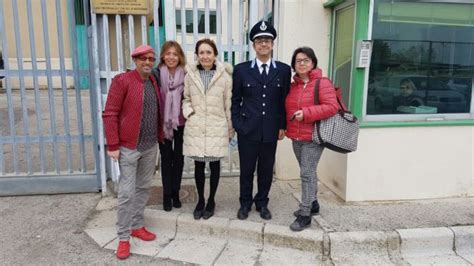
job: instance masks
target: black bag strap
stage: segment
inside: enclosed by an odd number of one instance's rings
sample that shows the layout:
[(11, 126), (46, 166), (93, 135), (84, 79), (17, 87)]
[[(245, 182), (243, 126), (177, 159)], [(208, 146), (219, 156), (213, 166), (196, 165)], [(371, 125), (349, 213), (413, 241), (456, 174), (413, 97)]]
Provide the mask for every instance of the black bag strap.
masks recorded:
[(336, 94), (336, 98), (340, 108), (339, 110), (346, 112), (352, 113), (350, 111), (345, 109), (344, 106), (341, 101), (337, 95), (337, 92)]
[(314, 89), (314, 105), (320, 104), (319, 103), (319, 89), (320, 81), (319, 77), (316, 81)]

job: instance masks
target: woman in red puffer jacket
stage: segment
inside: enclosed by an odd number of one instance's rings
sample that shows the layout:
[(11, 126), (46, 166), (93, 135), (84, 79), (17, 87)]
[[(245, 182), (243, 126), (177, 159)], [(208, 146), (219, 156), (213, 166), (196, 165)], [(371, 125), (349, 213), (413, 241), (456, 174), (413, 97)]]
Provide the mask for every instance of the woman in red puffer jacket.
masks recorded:
[[(308, 47), (300, 47), (294, 51), (292, 58), (291, 65), (293, 69), (296, 73), (285, 103), (287, 124), (286, 136), (292, 140), (293, 149), (298, 161), (300, 168), (300, 173), (302, 184), (302, 197), (300, 207), (301, 208), (293, 213), (298, 218), (290, 225), (290, 229), (294, 231), (300, 231), (311, 226), (311, 215), (316, 215), (319, 211), (319, 204), (316, 198), (317, 188), (317, 178), (316, 169), (324, 148), (312, 141), (312, 134), (315, 122), (321, 120), (326, 119), (337, 113), (338, 107), (335, 90), (331, 82), (328, 78), (323, 77), (321, 69), (317, 68), (317, 59), (312, 49)], [(317, 80), (319, 80), (319, 104), (314, 105), (314, 90)]]

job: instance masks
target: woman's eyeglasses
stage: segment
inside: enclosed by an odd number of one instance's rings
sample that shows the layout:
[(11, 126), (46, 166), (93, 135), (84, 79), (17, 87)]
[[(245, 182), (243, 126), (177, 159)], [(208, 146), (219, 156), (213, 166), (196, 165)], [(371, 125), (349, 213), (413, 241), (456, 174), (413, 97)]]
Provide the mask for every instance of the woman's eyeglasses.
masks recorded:
[(311, 61), (311, 60), (307, 58), (305, 59), (298, 59), (296, 60), (296, 64), (301, 64), (306, 65), (310, 63)]

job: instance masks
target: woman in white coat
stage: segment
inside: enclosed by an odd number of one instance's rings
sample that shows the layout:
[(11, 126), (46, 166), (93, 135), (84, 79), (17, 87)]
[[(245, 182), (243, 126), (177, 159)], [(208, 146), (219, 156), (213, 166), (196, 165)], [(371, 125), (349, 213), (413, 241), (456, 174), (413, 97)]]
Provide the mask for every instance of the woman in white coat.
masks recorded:
[[(220, 160), (228, 154), (228, 143), (235, 133), (232, 126), (230, 109), (231, 105), (232, 82), (231, 73), (233, 68), (229, 65), (220, 63), (216, 61), (218, 53), (215, 43), (209, 39), (201, 39), (196, 43), (195, 51), (198, 61), (197, 65), (188, 65), (184, 91), (183, 108), (183, 115), (187, 119), (184, 134), (183, 154), (195, 160), (195, 180), (199, 199), (193, 214), (195, 219), (207, 219), (214, 215), (215, 203), (214, 197), (216, 193), (220, 176)], [(206, 161), (210, 166), (210, 192), (206, 206), (204, 195), (205, 175), (204, 171)]]

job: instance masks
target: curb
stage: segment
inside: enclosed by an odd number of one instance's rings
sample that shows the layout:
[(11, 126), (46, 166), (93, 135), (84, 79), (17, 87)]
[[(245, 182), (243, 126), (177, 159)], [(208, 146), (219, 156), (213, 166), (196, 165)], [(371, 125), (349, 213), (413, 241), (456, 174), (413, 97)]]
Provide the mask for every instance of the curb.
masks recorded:
[[(430, 264), (434, 263), (451, 264), (474, 265), (474, 226), (464, 226), (408, 229), (401, 229), (390, 231), (329, 232), (318, 230), (309, 229), (298, 232), (292, 232), (287, 226), (218, 217), (212, 217), (207, 220), (194, 220), (192, 214), (160, 211), (147, 209), (145, 213), (145, 222), (147, 226), (158, 228), (162, 230), (174, 232), (174, 238), (190, 236), (199, 237), (218, 238), (227, 242), (232, 241), (280, 248), (298, 250), (302, 252), (308, 252), (325, 260), (329, 260), (336, 264), (395, 264), (399, 265), (416, 264)], [(110, 229), (110, 211), (103, 211), (90, 221), (86, 230)]]
[(186, 213), (179, 213), (177, 220), (177, 235), (182, 234), (190, 234), (199, 236), (204, 235), (211, 237), (222, 237), (226, 239), (228, 232), (229, 219), (225, 218), (216, 217), (212, 217), (207, 220), (202, 219), (198, 220), (195, 220), (192, 214)]
[(451, 227), (450, 229), (454, 232), (455, 238), (454, 245), (456, 253), (460, 256), (474, 264), (474, 226), (461, 226), (457, 227)]
[(454, 232), (445, 227), (438, 228), (430, 228), (408, 229), (400, 229), (396, 231), (400, 234), (401, 242), (401, 251), (404, 256), (409, 257), (415, 257), (439, 255), (454, 255), (454, 249), (453, 245), (454, 241)]
[(330, 245), (330, 257), (335, 264), (365, 264), (370, 261), (373, 263), (381, 265), (385, 265), (393, 263), (390, 258), (389, 245), (389, 241), (393, 241), (393, 234), (392, 237), (389, 233), (383, 232), (372, 232), (339, 232), (329, 233)]
[(213, 216), (207, 220), (194, 220), (192, 214), (160, 211), (162, 210), (146, 210), (146, 220), (152, 227), (159, 227), (171, 230), (176, 230), (177, 234), (188, 234), (233, 239), (280, 247), (297, 249), (326, 255), (337, 261), (344, 261), (348, 258), (359, 258), (365, 261), (366, 257), (373, 257), (382, 258), (382, 262), (403, 263), (402, 257), (419, 257), (440, 255), (457, 256), (456, 252), (469, 256), (474, 255), (474, 226), (463, 226), (430, 228), (400, 229), (392, 231), (331, 232), (325, 233), (321, 230), (306, 229), (300, 232), (293, 232), (286, 226), (242, 220), (235, 220)]
[(313, 230), (309, 229), (298, 232), (294, 232), (290, 230), (288, 226), (284, 226), (271, 224), (265, 224), (263, 235), (264, 241), (264, 245), (269, 245), (286, 248), (291, 248), (315, 253), (318, 255), (323, 255), (323, 231), (319, 230)]
[(463, 257), (459, 256), (456, 252), (455, 231), (461, 228), (469, 232), (474, 235), (474, 227), (470, 228), (464, 227), (440, 227), (436, 228), (428, 228), (402, 229), (396, 230), (400, 235), (401, 245), (400, 250), (403, 258), (410, 264), (432, 264), (435, 262), (440, 264), (463, 265), (472, 265), (474, 261), (469, 261)]
[(236, 239), (262, 245), (264, 240), (263, 237), (264, 223), (253, 222), (251, 221), (231, 220), (229, 226), (229, 238)]

